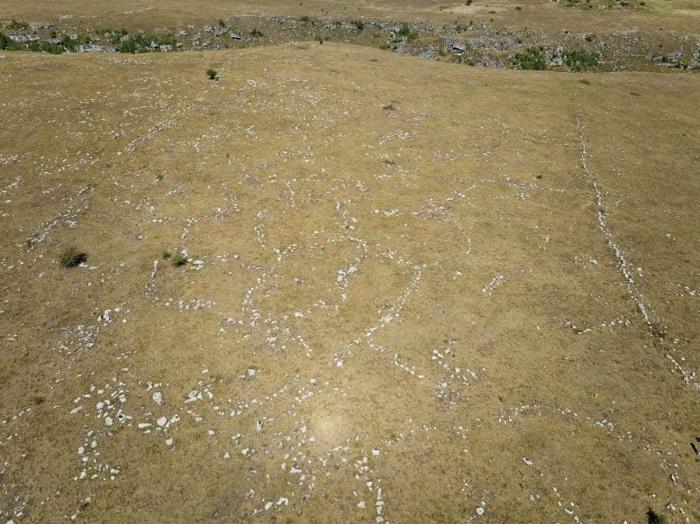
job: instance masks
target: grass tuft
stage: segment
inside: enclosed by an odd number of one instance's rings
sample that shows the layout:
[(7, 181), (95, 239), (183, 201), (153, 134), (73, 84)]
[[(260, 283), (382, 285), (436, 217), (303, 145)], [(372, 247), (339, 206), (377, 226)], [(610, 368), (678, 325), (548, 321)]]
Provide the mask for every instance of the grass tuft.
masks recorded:
[(61, 266), (65, 268), (71, 268), (76, 267), (85, 262), (88, 257), (87, 253), (81, 251), (76, 248), (71, 246), (63, 250), (59, 255), (58, 260)]
[(515, 63), (520, 69), (527, 70), (544, 70), (549, 69), (543, 47), (533, 47), (522, 53), (515, 54)]
[(181, 253), (179, 253), (172, 257), (171, 264), (175, 267), (180, 267), (186, 265), (188, 261), (188, 258), (184, 255)]
[(653, 509), (649, 508), (646, 514), (647, 518), (648, 524), (665, 524), (668, 522), (666, 516), (663, 514), (657, 514)]
[(574, 50), (570, 51), (566, 50), (564, 54), (564, 62), (568, 69), (572, 71), (585, 71), (598, 66), (599, 62), (599, 55), (594, 52), (590, 52), (582, 50)]

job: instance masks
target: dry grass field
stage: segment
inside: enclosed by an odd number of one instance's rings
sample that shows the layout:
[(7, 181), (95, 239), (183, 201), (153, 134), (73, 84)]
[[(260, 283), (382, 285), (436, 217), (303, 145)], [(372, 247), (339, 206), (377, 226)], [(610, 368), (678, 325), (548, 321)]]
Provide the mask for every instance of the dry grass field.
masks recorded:
[[(589, 0), (596, 9), (567, 8), (567, 2), (579, 2), (585, 6), (586, 0), (475, 0), (454, 2), (433, 0), (385, 0), (363, 1), (334, 0), (239, 0), (234, 2), (219, 0), (152, 0), (146, 3), (136, 0), (116, 0), (109, 2), (89, 0), (72, 0), (57, 2), (53, 0), (4, 0), (0, 8), (0, 19), (35, 20), (69, 20), (80, 25), (91, 26), (98, 22), (105, 26), (114, 25), (150, 29), (188, 23), (207, 23), (233, 15), (270, 16), (278, 15), (295, 16), (366, 17), (393, 20), (428, 20), (438, 23), (449, 22), (460, 16), (478, 20), (493, 20), (498, 24), (510, 27), (523, 27), (576, 31), (600, 31), (644, 29), (654, 31), (662, 30), (698, 35), (700, 31), (700, 5), (694, 0), (645, 0), (640, 7), (639, 0), (627, 0), (629, 8), (618, 8), (616, 0)], [(599, 9), (608, 5), (617, 7), (609, 9)]]
[[(700, 77), (692, 74), (612, 73), (591, 74), (490, 70), (416, 59), (361, 46), (293, 42), (277, 46), (198, 53), (61, 55), (0, 51), (0, 522), (10, 522), (459, 522), (698, 522), (700, 518), (699, 254)], [(9, 2), (0, 6), (0, 16), (71, 13), (96, 17), (91, 3)], [(418, 13), (439, 12), (435, 2), (414, 2)], [(685, 3), (648, 1), (650, 8), (671, 10)], [(307, 5), (341, 10), (343, 3), (315, 2)], [(112, 2), (115, 11), (142, 3)], [(392, 10), (389, 1), (365, 9)]]

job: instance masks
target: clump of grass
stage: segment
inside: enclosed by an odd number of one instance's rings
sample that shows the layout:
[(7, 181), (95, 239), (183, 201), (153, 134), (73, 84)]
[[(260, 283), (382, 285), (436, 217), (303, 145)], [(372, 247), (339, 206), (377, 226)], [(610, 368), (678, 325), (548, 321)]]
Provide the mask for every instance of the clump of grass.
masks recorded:
[(211, 80), (218, 80), (218, 72), (215, 70), (211, 68), (210, 68), (206, 70), (207, 77)]
[(263, 37), (264, 35), (263, 33), (256, 28), (254, 28), (250, 33), (251, 36), (254, 37)]
[(415, 39), (418, 36), (417, 32), (412, 31), (408, 23), (402, 23), (397, 34), (399, 36), (405, 38), (410, 41)]
[(653, 509), (649, 508), (647, 512), (647, 518), (648, 524), (667, 524), (667, 519), (664, 514), (657, 514)]
[(584, 79), (579, 79), (578, 82), (585, 85), (591, 85), (591, 81), (587, 79), (583, 78)]
[(83, 252), (72, 246), (63, 250), (59, 255), (58, 260), (61, 266), (65, 268), (71, 268), (76, 267), (85, 262), (88, 257), (87, 253)]
[(8, 29), (13, 30), (25, 30), (30, 28), (29, 24), (25, 22), (12, 19), (12, 21), (7, 26)]
[(165, 33), (160, 34), (156, 33), (145, 33), (141, 32), (133, 35), (119, 37), (119, 44), (117, 50), (123, 53), (137, 53), (146, 52), (151, 49), (151, 44), (155, 44), (156, 48), (162, 45), (176, 46), (177, 42), (176, 38), (172, 35)]
[(61, 40), (61, 44), (66, 51), (75, 52), (77, 47), (80, 43), (78, 39), (74, 39), (67, 35), (64, 35)]
[(165, 250), (161, 253), (161, 257), (166, 260), (170, 258), (171, 256), (171, 255), (170, 251), (166, 250)]
[(533, 47), (522, 53), (515, 54), (515, 61), (519, 68), (525, 70), (546, 70), (548, 67), (546, 56), (542, 47)]
[(120, 40), (117, 50), (122, 53), (136, 53), (139, 49), (138, 43), (136, 38), (132, 37), (127, 37)]
[(179, 253), (174, 256), (173, 256), (171, 260), (171, 264), (175, 267), (180, 267), (186, 265), (188, 261), (188, 259), (184, 254), (180, 253)]
[(14, 43), (8, 36), (1, 32), (0, 33), (0, 50), (8, 49), (12, 48)]
[(388, 104), (383, 105), (383, 110), (390, 111), (396, 111), (397, 109), (394, 102), (391, 102)]
[(114, 45), (118, 45), (124, 37), (128, 36), (128, 31), (125, 29), (121, 29), (119, 30), (111, 28), (105, 28), (98, 31), (98, 34), (102, 34), (108, 39), (110, 43)]
[(354, 25), (359, 32), (363, 31), (363, 30), (365, 26), (363, 21), (361, 20), (354, 20), (351, 22), (353, 26)]
[(568, 69), (572, 71), (584, 71), (597, 66), (599, 62), (599, 55), (594, 52), (590, 52), (583, 50), (576, 50), (568, 51), (568, 50), (564, 52), (564, 62)]
[(29, 44), (29, 49), (34, 52), (43, 52), (53, 54), (62, 54), (64, 51), (64, 46), (44, 41), (36, 41)]

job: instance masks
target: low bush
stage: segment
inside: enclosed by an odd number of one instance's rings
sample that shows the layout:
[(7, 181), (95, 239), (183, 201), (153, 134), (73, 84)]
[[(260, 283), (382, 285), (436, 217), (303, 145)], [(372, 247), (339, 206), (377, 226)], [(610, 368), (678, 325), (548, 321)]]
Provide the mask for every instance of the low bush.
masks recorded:
[(81, 251), (72, 246), (63, 250), (59, 255), (58, 260), (61, 266), (65, 268), (71, 268), (76, 267), (86, 261), (88, 257), (87, 253)]
[(574, 71), (586, 71), (599, 65), (599, 55), (594, 52), (590, 52), (583, 50), (568, 50), (564, 52), (563, 60), (569, 70)]
[(155, 33), (139, 33), (131, 35), (119, 37), (119, 44), (117, 50), (123, 53), (133, 53), (146, 52), (154, 47), (158, 47), (164, 45), (176, 46), (177, 42), (175, 37), (166, 33), (161, 34)]
[(0, 33), (0, 50), (8, 49), (12, 48), (14, 43), (8, 36), (1, 32)]
[(62, 54), (64, 51), (64, 47), (59, 44), (54, 44), (49, 42), (43, 41), (30, 42), (29, 49), (34, 52), (44, 52), (52, 54)]
[(17, 31), (29, 29), (29, 27), (30, 27), (28, 23), (22, 21), (18, 21), (13, 19), (7, 26), (8, 29)]
[(515, 63), (520, 69), (527, 70), (546, 70), (548, 67), (546, 56), (542, 47), (533, 47), (522, 53), (515, 54)]
[(647, 520), (648, 524), (665, 524), (668, 522), (666, 516), (662, 514), (657, 514), (653, 509), (649, 508), (647, 512)]
[(171, 264), (175, 267), (180, 267), (186, 265), (188, 261), (188, 258), (184, 255), (180, 253), (179, 253), (174, 256), (173, 256), (171, 260)]
[(400, 27), (398, 32), (397, 33), (398, 36), (405, 38), (408, 40), (412, 40), (416, 38), (417, 37), (417, 33), (412, 31), (408, 23), (403, 23)]

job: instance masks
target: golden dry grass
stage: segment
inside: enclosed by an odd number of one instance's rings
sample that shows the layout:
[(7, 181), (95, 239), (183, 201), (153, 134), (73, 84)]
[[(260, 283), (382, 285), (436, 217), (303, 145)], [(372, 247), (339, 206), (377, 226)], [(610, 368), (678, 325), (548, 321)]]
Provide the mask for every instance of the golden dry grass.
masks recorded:
[[(698, 520), (698, 469), (693, 447), (700, 426), (698, 332), (698, 143), (697, 76), (632, 73), (581, 75), (484, 70), (423, 61), (370, 49), (328, 44), (299, 44), (206, 54), (59, 56), (0, 53), (0, 291), (0, 517), (18, 522), (61, 522), (72, 517), (91, 522), (234, 522), (253, 518), (291, 522), (465, 522), (473, 518), (496, 522), (641, 522), (649, 506), (677, 520)], [(86, 267), (63, 269), (55, 259), (69, 244), (89, 253)], [(186, 251), (190, 263), (178, 268), (161, 258), (162, 251)], [(219, 82), (205, 78), (209, 66), (220, 72)]]
[(95, 30), (96, 25), (133, 28), (148, 30), (194, 24), (212, 23), (221, 18), (244, 15), (269, 16), (283, 15), (299, 17), (375, 18), (402, 21), (430, 20), (435, 23), (452, 23), (455, 19), (492, 21), (498, 25), (519, 28), (541, 29), (547, 31), (595, 32), (599, 33), (641, 31), (656, 33), (660, 31), (697, 36), (700, 32), (700, 9), (694, 0), (646, 0), (644, 8), (624, 9), (620, 8), (587, 10), (567, 7), (565, 0), (556, 3), (549, 0), (475, 0), (469, 6), (463, 1), (454, 2), (433, 0), (381, 0), (357, 2), (334, 0), (244, 0), (233, 2), (218, 0), (153, 0), (146, 3), (136, 0), (97, 1), (93, 0), (73, 0), (58, 2), (50, 0), (5, 0), (0, 7), (0, 20), (56, 20)]

